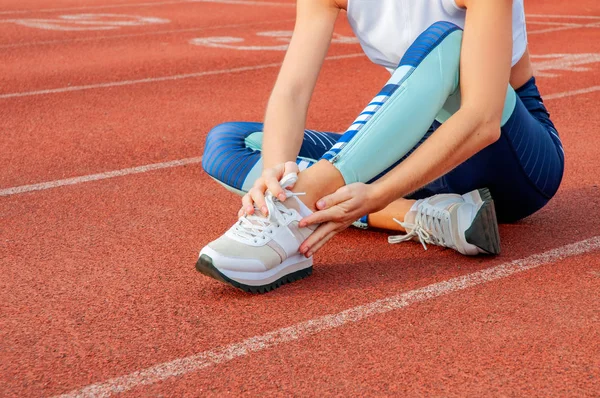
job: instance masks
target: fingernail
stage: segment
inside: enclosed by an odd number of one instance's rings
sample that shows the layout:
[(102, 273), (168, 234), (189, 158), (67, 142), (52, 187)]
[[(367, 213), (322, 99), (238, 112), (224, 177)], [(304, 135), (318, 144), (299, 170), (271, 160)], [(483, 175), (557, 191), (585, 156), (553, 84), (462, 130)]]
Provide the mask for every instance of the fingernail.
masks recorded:
[(246, 209), (246, 212), (249, 214), (253, 211), (253, 207), (252, 206), (248, 206)]
[(266, 215), (268, 212), (268, 210), (266, 206), (263, 206), (261, 209), (262, 213)]
[(313, 252), (308, 252), (306, 255), (307, 258), (312, 256), (313, 254)]
[(278, 197), (280, 201), (285, 201), (286, 199), (286, 195), (284, 193), (280, 193)]
[(300, 222), (299, 225), (299, 227), (303, 228), (306, 227), (306, 223), (304, 222)]
[(306, 247), (304, 247), (300, 249), (301, 253), (303, 253), (303, 254), (307, 252), (308, 250), (308, 248)]
[(317, 207), (322, 208), (324, 208), (326, 204), (325, 203), (324, 201), (320, 200), (317, 203)]

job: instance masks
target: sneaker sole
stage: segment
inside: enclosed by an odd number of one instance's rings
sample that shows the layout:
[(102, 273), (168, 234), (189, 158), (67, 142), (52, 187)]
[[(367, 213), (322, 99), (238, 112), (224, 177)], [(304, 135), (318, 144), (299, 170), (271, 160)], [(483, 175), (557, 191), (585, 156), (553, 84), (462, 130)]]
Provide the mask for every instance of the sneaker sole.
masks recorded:
[(498, 226), (494, 203), (488, 188), (478, 190), (480, 196), (483, 203), (475, 217), (470, 227), (466, 230), (465, 235), (466, 241), (482, 250), (486, 253), (495, 255), (500, 254), (500, 239)]
[(230, 278), (217, 269), (213, 264), (212, 258), (206, 254), (202, 254), (196, 263), (196, 268), (200, 273), (219, 281), (230, 285), (249, 293), (255, 293), (262, 294), (273, 290), (287, 283), (295, 282), (311, 275), (312, 273), (312, 265), (308, 267), (285, 275), (271, 283), (263, 285), (247, 285)]

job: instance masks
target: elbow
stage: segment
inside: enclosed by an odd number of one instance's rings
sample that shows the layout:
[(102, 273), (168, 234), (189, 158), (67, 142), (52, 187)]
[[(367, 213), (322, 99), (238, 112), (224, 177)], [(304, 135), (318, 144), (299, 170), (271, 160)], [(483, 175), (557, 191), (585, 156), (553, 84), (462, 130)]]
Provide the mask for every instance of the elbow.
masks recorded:
[(477, 129), (477, 133), (478, 137), (481, 141), (482, 147), (486, 147), (494, 143), (500, 139), (501, 133), (501, 119), (488, 119), (490, 120), (485, 120), (480, 123)]
[(465, 108), (463, 110), (471, 125), (472, 137), (480, 143), (482, 149), (487, 146), (492, 144), (499, 140), (501, 133), (502, 114), (497, 112), (486, 112), (476, 108)]

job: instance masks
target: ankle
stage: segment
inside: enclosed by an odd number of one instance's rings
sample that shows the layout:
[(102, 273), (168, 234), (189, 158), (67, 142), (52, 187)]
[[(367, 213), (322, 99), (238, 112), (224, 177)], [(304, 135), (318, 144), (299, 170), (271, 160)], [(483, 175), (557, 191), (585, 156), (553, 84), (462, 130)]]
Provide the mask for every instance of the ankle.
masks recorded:
[(317, 211), (316, 202), (325, 196), (331, 194), (341, 187), (345, 185), (342, 175), (330, 162), (322, 160), (300, 173), (297, 182), (291, 191), (298, 193), (300, 192), (305, 193), (297, 198), (312, 211)]

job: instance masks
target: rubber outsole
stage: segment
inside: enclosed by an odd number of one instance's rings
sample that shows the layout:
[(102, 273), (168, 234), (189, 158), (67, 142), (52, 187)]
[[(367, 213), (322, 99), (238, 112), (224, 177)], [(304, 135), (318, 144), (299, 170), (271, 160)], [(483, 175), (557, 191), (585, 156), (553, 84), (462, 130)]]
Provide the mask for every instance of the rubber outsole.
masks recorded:
[(261, 294), (271, 291), (285, 284), (300, 280), (309, 276), (312, 274), (312, 266), (286, 275), (275, 281), (267, 285), (257, 286), (245, 285), (229, 278), (218, 270), (213, 264), (212, 258), (205, 254), (201, 255), (196, 263), (196, 270), (205, 275), (226, 284), (228, 284), (244, 291), (248, 293)]
[(500, 238), (497, 219), (493, 200), (491, 194), (487, 188), (478, 190), (483, 202), (470, 227), (465, 231), (465, 238), (467, 242), (479, 248), (489, 254), (495, 255), (500, 254), (501, 249), (500, 244)]

